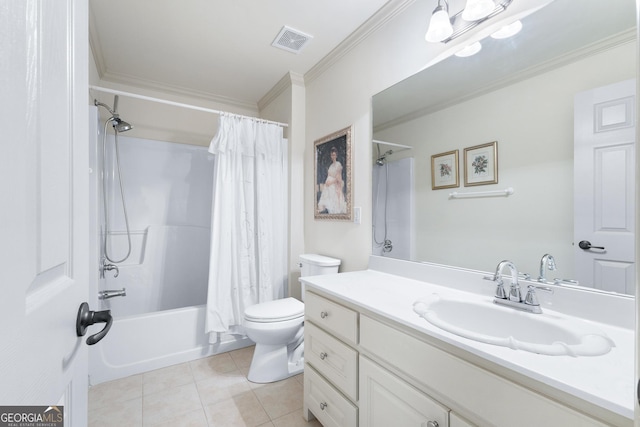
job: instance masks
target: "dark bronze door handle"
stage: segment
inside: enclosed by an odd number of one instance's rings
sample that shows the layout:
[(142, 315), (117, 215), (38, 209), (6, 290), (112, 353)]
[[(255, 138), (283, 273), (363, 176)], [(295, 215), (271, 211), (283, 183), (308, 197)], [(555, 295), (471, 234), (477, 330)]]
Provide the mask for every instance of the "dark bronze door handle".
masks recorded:
[(595, 249), (597, 249), (604, 250), (605, 248), (601, 246), (592, 246), (592, 244), (588, 241), (584, 240), (579, 242), (579, 247), (584, 250)]
[(113, 319), (110, 313), (110, 310), (98, 311), (90, 311), (88, 303), (83, 302), (79, 308), (76, 324), (76, 331), (78, 337), (85, 335), (88, 327), (96, 323), (106, 323), (105, 327), (99, 332), (88, 337), (86, 341), (87, 345), (93, 345), (100, 341), (108, 332), (112, 324)]

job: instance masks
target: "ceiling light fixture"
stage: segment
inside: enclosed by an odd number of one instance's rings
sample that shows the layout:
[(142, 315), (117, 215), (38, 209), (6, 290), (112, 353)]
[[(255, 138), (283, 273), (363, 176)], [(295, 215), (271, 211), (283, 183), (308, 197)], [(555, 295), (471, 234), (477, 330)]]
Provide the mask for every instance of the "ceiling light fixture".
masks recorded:
[(460, 57), (468, 57), (474, 55), (479, 52), (482, 48), (481, 42), (477, 41), (467, 46), (455, 53), (455, 56)]
[(498, 0), (497, 3), (492, 0), (467, 0), (466, 7), (461, 11), (452, 16), (449, 15), (449, 4), (447, 0), (438, 0), (438, 5), (433, 11), (425, 38), (427, 41), (436, 43), (439, 42), (447, 43), (457, 38), (489, 19), (505, 11), (513, 0)]
[(446, 6), (442, 6), (440, 0), (438, 0), (438, 5), (432, 14), (427, 32), (424, 39), (429, 42), (439, 42), (448, 38), (453, 34), (453, 27), (452, 27), (448, 12), (448, 3), (444, 0)]
[(469, 21), (476, 21), (486, 17), (491, 14), (494, 10), (496, 6), (493, 0), (468, 0), (462, 14), (462, 19)]
[(502, 39), (506, 38), (511, 37), (519, 32), (522, 28), (522, 21), (518, 20), (510, 24), (503, 26), (501, 29), (491, 34), (491, 37), (495, 39)]

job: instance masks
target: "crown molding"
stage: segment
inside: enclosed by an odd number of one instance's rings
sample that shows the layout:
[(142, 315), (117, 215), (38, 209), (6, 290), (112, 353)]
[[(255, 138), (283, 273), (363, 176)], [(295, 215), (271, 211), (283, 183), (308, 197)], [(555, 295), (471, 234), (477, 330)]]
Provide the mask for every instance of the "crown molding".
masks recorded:
[(137, 87), (161, 92), (167, 94), (192, 98), (199, 99), (220, 104), (227, 106), (233, 106), (257, 113), (258, 111), (256, 103), (236, 99), (198, 90), (198, 91), (175, 85), (171, 85), (147, 79), (144, 79), (122, 73), (116, 73), (106, 70), (101, 79), (107, 82)]
[(275, 85), (256, 103), (260, 112), (284, 92), (293, 86), (298, 86), (305, 87), (304, 75), (293, 72), (289, 72), (281, 78), (279, 82)]
[(458, 104), (528, 79), (533, 77), (614, 48), (628, 43), (632, 43), (636, 41), (636, 29), (632, 28), (615, 35), (591, 44), (528, 68), (519, 72), (514, 73), (507, 78), (502, 79), (497, 83), (489, 85), (460, 97), (454, 98), (438, 104), (423, 108), (377, 125), (373, 129), (374, 133), (390, 128)]
[(317, 63), (303, 76), (306, 83), (310, 83), (317, 78), (350, 51), (366, 39), (377, 30), (414, 3), (417, 0), (390, 0), (369, 19), (359, 27), (336, 47)]

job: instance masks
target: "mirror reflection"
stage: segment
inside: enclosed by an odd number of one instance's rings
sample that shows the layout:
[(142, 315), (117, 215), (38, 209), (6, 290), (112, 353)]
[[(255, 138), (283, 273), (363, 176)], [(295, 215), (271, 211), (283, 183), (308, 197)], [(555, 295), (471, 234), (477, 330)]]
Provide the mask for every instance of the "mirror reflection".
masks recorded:
[[(508, 39), (483, 38), (481, 52), (466, 58), (451, 56), (373, 97), (373, 254), (416, 261), (424, 261), (490, 272), (500, 260), (509, 259), (534, 279), (548, 282), (573, 283), (618, 293), (634, 293), (634, 262), (635, 84), (637, 55), (634, 0), (616, 0), (612, 2), (557, 0), (522, 19), (523, 31)], [(474, 161), (495, 141), (496, 159), (480, 166), (494, 169), (478, 171)], [(440, 180), (441, 167), (449, 174), (458, 174), (458, 187), (453, 177)], [(484, 172), (497, 175), (485, 181)]]

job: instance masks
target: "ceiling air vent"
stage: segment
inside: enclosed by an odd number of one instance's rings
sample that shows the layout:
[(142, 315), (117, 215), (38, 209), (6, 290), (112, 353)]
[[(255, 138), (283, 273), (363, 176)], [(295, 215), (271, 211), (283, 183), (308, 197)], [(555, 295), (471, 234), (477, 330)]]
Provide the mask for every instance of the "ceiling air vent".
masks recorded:
[(294, 53), (299, 53), (302, 49), (313, 37), (299, 31), (286, 26), (284, 26), (271, 45)]

